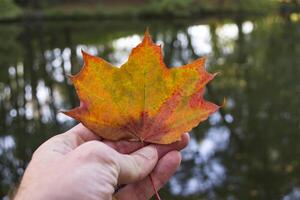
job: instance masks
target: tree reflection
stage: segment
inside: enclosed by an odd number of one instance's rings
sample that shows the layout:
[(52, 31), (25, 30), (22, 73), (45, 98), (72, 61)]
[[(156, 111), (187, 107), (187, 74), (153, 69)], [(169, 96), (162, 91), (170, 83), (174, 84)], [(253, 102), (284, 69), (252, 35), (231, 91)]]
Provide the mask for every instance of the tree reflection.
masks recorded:
[[(300, 90), (299, 85), (300, 27), (297, 23), (274, 17), (261, 18), (251, 22), (240, 18), (224, 21), (212, 19), (201, 22), (184, 21), (164, 22), (149, 21), (153, 38), (163, 46), (165, 61), (167, 65), (176, 67), (204, 55), (208, 57), (208, 71), (219, 71), (223, 74), (214, 80), (207, 88), (206, 98), (220, 103), (223, 98), (227, 97), (227, 106), (211, 117), (208, 121), (193, 129), (191, 142), (187, 149), (183, 151), (183, 162), (177, 174), (171, 179), (170, 183), (162, 192), (163, 199), (247, 199), (296, 199), (299, 194), (299, 164), (297, 156), (300, 152), (298, 143), (300, 126), (299, 121), (300, 112), (299, 108)], [(61, 23), (41, 22), (1, 26), (0, 31), (1, 46), (0, 51), (0, 172), (1, 187), (0, 195), (5, 196), (17, 183), (35, 148), (48, 138), (70, 127), (76, 123), (58, 112), (76, 106), (78, 102), (74, 88), (65, 76), (78, 72), (82, 65), (81, 48), (95, 55), (99, 55), (115, 64), (124, 62), (121, 58), (128, 55), (130, 48), (124, 48), (117, 44), (120, 39), (135, 40), (144, 30), (144, 24), (139, 22), (130, 24), (116, 21), (112, 22), (90, 22), (74, 24), (66, 21)]]

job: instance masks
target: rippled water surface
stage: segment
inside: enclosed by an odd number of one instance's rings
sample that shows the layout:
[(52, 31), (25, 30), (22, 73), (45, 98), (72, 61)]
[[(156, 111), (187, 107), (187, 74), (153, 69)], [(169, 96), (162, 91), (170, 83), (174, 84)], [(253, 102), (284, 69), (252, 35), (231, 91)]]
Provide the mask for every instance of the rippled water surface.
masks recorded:
[(131, 49), (139, 43), (147, 25), (157, 44), (161, 44), (164, 52), (164, 60), (168, 66), (176, 67), (187, 63), (199, 57), (204, 56), (208, 57), (207, 68), (210, 72), (220, 72), (219, 76), (207, 87), (206, 98), (220, 104), (225, 96), (227, 100), (227, 106), (213, 115), (206, 121), (191, 131), (192, 140), (189, 145), (183, 152), (183, 162), (177, 173), (161, 192), (162, 199), (226, 199), (230, 200), (241, 199), (280, 199), (287, 200), (300, 199), (300, 52), (300, 24), (280, 17), (267, 17), (255, 19), (211, 19), (187, 21), (183, 20), (171, 21), (130, 21), (44, 22), (40, 21), (11, 24), (0, 24), (0, 185), (0, 196), (7, 200), (14, 190), (34, 150), (46, 139), (72, 127), (76, 122), (58, 112), (78, 105), (78, 100), (74, 89), (66, 75), (78, 72), (82, 65), (81, 49), (104, 58), (114, 64), (119, 66), (125, 62)]

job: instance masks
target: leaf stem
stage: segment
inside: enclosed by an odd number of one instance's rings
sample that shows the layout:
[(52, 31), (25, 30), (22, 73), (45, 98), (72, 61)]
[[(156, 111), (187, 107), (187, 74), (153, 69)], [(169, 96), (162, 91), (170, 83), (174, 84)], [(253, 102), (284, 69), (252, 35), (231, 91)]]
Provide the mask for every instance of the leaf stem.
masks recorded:
[(161, 200), (161, 199), (155, 186), (154, 183), (153, 179), (151, 174), (149, 174), (149, 176), (153, 190), (154, 190), (155, 194), (157, 200)]
[[(154, 183), (151, 172), (149, 175), (148, 175), (153, 189), (155, 194), (155, 196), (157, 200), (161, 200), (161, 199), (157, 190)], [(144, 139), (139, 138), (144, 148), (145, 144), (144, 141), (142, 140)]]

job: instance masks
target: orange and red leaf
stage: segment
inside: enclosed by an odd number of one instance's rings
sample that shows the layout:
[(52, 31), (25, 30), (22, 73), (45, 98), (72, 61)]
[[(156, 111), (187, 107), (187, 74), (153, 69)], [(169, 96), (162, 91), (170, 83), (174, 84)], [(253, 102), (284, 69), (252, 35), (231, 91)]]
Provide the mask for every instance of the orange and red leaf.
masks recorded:
[(203, 95), (206, 84), (214, 78), (215, 74), (208, 73), (205, 69), (205, 59), (201, 58), (191, 63), (181, 67), (169, 69), (164, 63), (160, 46), (154, 45), (148, 32), (146, 32), (143, 41), (136, 47), (132, 51), (127, 62), (119, 68), (114, 66), (100, 58), (89, 55), (83, 51), (84, 65), (81, 71), (71, 78), (81, 102), (80, 106), (64, 113), (83, 123), (88, 128), (101, 137), (112, 140), (118, 140), (123, 139), (144, 141), (149, 143), (168, 144), (180, 140), (182, 134), (188, 131), (206, 119), (220, 107), (203, 99)]

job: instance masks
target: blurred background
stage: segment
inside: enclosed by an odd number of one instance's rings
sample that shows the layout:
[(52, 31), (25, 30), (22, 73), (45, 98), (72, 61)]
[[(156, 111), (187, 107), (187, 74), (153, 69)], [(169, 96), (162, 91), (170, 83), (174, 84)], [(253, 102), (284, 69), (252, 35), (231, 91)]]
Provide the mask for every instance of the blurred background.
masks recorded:
[(222, 72), (207, 88), (206, 99), (220, 104), (225, 96), (228, 105), (213, 115), (205, 122), (191, 131), (192, 140), (189, 145), (183, 152), (183, 162), (177, 173), (160, 193), (163, 199), (184, 200), (209, 199), (244, 200), (250, 199), (275, 200), (300, 200), (300, 33), (300, 0), (294, 0), (108, 0), (0, 0), (0, 197), (4, 200), (10, 199), (34, 150), (49, 137), (73, 127), (77, 123), (59, 112), (79, 105), (74, 88), (65, 75), (77, 73), (82, 65), (81, 49), (101, 57), (118, 66), (125, 62), (132, 48), (140, 42), (147, 26), (156, 43), (162, 45), (165, 61), (168, 66), (177, 67), (202, 56), (208, 56), (207, 68), (209, 72)]

